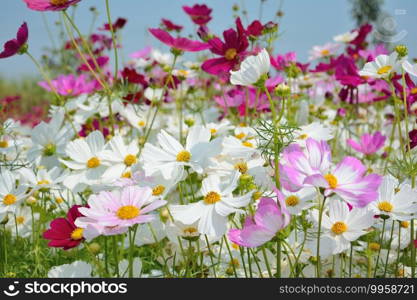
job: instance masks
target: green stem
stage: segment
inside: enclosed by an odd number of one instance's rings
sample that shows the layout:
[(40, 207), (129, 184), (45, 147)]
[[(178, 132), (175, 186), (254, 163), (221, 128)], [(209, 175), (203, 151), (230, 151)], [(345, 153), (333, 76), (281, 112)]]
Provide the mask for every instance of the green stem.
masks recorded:
[(113, 26), (111, 17), (110, 10), (109, 0), (106, 0), (106, 10), (108, 21), (108, 22), (110, 29), (113, 43), (115, 62), (115, 66), (114, 75), (115, 81), (117, 81), (118, 75), (118, 65), (119, 63), (117, 46), (117, 42)]
[(324, 196), (322, 204), (319, 207), (319, 214), (318, 227), (317, 246), (316, 252), (317, 266), (316, 264), (317, 270), (317, 278), (320, 278), (321, 276), (321, 267), (320, 248), (321, 228), (325, 202), (326, 200), (326, 196)]

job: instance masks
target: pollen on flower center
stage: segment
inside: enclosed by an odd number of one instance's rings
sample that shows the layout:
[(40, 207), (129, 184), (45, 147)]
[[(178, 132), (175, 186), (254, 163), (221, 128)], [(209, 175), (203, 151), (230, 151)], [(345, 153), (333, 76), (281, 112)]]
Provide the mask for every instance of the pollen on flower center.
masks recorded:
[(16, 219), (16, 223), (19, 225), (23, 224), (25, 220), (26, 219), (22, 216), (17, 216)]
[(298, 199), (300, 198), (294, 195), (290, 195), (292, 196), (287, 197), (285, 200), (286, 205), (289, 206), (293, 207), (299, 204), (300, 199)]
[(211, 135), (215, 135), (217, 132), (218, 131), (214, 128), (211, 128), (210, 131)]
[(51, 156), (55, 154), (56, 150), (56, 145), (55, 145), (51, 143), (47, 144), (46, 144), (43, 149), (43, 154), (46, 156)]
[(404, 228), (408, 228), (409, 226), (409, 222), (407, 221), (401, 221), (400, 224), (401, 227)]
[(152, 191), (152, 195), (154, 196), (158, 196), (162, 194), (165, 190), (165, 186), (161, 185), (158, 185), (154, 187)]
[(0, 148), (7, 148), (8, 146), (8, 141), (4, 140), (0, 140)]
[(67, 0), (50, 0), (51, 5), (57, 6), (61, 6), (66, 4), (69, 1)]
[(132, 177), (132, 173), (129, 171), (125, 172), (120, 176), (123, 178), (131, 178)]
[(7, 205), (11, 205), (15, 203), (17, 199), (15, 195), (11, 194), (6, 194), (8, 195), (4, 196), (3, 200), (3, 204)]
[(302, 134), (298, 137), (300, 140), (304, 140), (308, 138), (308, 135), (306, 134)]
[(392, 66), (388, 65), (386, 66), (384, 66), (380, 68), (377, 70), (377, 74), (381, 75), (386, 74), (390, 72), (392, 68)]
[(138, 126), (143, 127), (147, 124), (145, 122), (141, 120), (141, 121), (138, 122)]
[(186, 235), (192, 235), (198, 232), (198, 230), (194, 227), (187, 227), (183, 229), (183, 233)]
[(252, 148), (254, 147), (252, 143), (247, 141), (243, 142), (242, 141), (242, 145), (247, 147)]
[(100, 159), (96, 157), (94, 157), (90, 158), (87, 162), (87, 167), (90, 168), (95, 168), (99, 166), (100, 166)]
[(140, 214), (140, 210), (135, 206), (129, 205), (125, 206), (123, 206), (118, 209), (116, 214), (117, 214), (118, 217), (123, 220), (129, 220), (135, 218)]
[(246, 134), (242, 132), (240, 133), (235, 135), (235, 137), (239, 139), (243, 139), (246, 135)]
[(191, 158), (191, 154), (190, 152), (186, 150), (183, 150), (181, 151), (177, 154), (176, 159), (179, 162), (189, 162)]
[(242, 161), (243, 162), (239, 162), (234, 165), (234, 169), (237, 170), (242, 174), (244, 174), (248, 171), (248, 167), (246, 162)]
[(49, 181), (44, 179), (45, 180), (41, 180), (37, 182), (37, 185), (47, 185), (51, 183)]
[(338, 181), (336, 177), (332, 174), (326, 174), (324, 177), (328, 183), (331, 189), (335, 189), (337, 187), (338, 183)]
[(411, 89), (410, 93), (414, 95), (415, 94), (417, 94), (417, 87), (413, 87), (415, 88)]
[(137, 159), (135, 155), (129, 154), (124, 158), (124, 163), (126, 166), (130, 166), (136, 163)]
[(386, 212), (391, 212), (393, 209), (393, 205), (390, 203), (386, 201), (382, 202), (381, 201), (378, 205), (378, 209), (381, 211)]
[(207, 204), (214, 204), (219, 201), (221, 200), (221, 195), (218, 193), (214, 191), (210, 191), (210, 192), (206, 194), (204, 198), (204, 202)]
[(328, 49), (324, 49), (320, 52), (322, 56), (326, 56), (330, 54), (330, 51)]
[(224, 57), (228, 60), (232, 60), (236, 57), (237, 53), (237, 50), (234, 48), (230, 48), (226, 50)]
[(347, 226), (344, 222), (337, 222), (332, 225), (331, 230), (334, 234), (339, 235), (347, 231), (348, 227)]
[(73, 231), (72, 231), (71, 235), (71, 239), (74, 240), (81, 240), (83, 237), (83, 230), (85, 229), (81, 228), (77, 228)]

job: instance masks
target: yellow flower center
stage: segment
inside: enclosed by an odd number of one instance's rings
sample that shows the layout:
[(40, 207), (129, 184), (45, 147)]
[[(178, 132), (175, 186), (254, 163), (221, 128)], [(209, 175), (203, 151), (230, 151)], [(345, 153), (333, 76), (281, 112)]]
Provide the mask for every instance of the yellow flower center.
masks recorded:
[(308, 138), (308, 135), (306, 134), (302, 134), (298, 137), (300, 140), (304, 140)]
[(136, 163), (137, 159), (135, 155), (129, 154), (124, 158), (124, 162), (126, 166), (130, 166)]
[(22, 216), (17, 216), (16, 219), (16, 223), (19, 225), (23, 224), (25, 220), (26, 219)]
[(56, 197), (55, 200), (56, 203), (59, 204), (63, 203), (64, 201), (65, 200), (61, 197)]
[(386, 74), (390, 72), (392, 68), (392, 66), (388, 65), (386, 66), (384, 66), (380, 68), (377, 70), (377, 74), (381, 75)]
[(324, 50), (320, 50), (322, 51), (320, 52), (322, 56), (328, 56), (330, 53), (331, 52), (327, 49), (322, 49)]
[(239, 171), (241, 174), (245, 174), (248, 170), (248, 168), (247, 163), (242, 161), (243, 162), (239, 162), (234, 165), (234, 169)]
[(240, 133), (235, 135), (235, 137), (239, 139), (243, 139), (246, 135), (246, 134), (242, 132)]
[(196, 233), (197, 232), (199, 231), (196, 228), (192, 227), (188, 227), (183, 229), (183, 233), (186, 235), (191, 235)]
[(287, 197), (285, 200), (286, 205), (289, 206), (293, 207), (299, 204), (300, 199), (298, 199), (300, 198), (294, 195), (290, 195), (292, 196)]
[(43, 149), (43, 154), (46, 156), (51, 156), (55, 154), (56, 150), (56, 145), (55, 145), (51, 143), (47, 144), (46, 144)]
[(369, 246), (368, 246), (370, 250), (375, 251), (379, 251), (380, 248), (380, 244), (373, 242), (369, 243)]
[(409, 222), (407, 221), (402, 221), (401, 223), (400, 221), (400, 226), (403, 228), (408, 228), (409, 226)]
[(62, 6), (66, 4), (69, 0), (50, 0), (51, 5), (58, 6)]
[(4, 140), (1, 140), (0, 143), (0, 148), (7, 148), (9, 144), (8, 145), (8, 141)]
[(348, 227), (347, 226), (344, 222), (337, 222), (332, 225), (331, 230), (334, 234), (339, 235), (347, 231)]
[(131, 178), (132, 177), (132, 173), (129, 171), (125, 172), (124, 172), (121, 177), (124, 178)]
[(393, 209), (393, 205), (390, 203), (386, 201), (382, 202), (381, 201), (378, 205), (378, 209), (383, 212), (391, 212)]
[(230, 48), (226, 50), (224, 57), (228, 60), (232, 60), (236, 57), (237, 53), (237, 50), (234, 48)]
[(211, 130), (210, 128), (211, 135), (215, 135), (217, 132), (217, 130), (213, 128)]
[(326, 174), (324, 177), (328, 183), (330, 188), (333, 189), (335, 189), (337, 187), (338, 183), (338, 181), (336, 177), (332, 174)]
[(81, 240), (83, 237), (83, 228), (76, 228), (71, 234), (71, 239), (74, 240)]
[(205, 195), (204, 200), (205, 203), (208, 204), (214, 204), (219, 201), (221, 200), (221, 195), (214, 191), (210, 191), (209, 193)]
[(87, 161), (87, 167), (90, 168), (95, 168), (99, 166), (100, 166), (100, 159), (96, 157), (93, 157)]
[(11, 194), (6, 194), (8, 195), (4, 196), (3, 200), (3, 204), (6, 205), (11, 205), (15, 203), (17, 199), (15, 195)]
[(37, 185), (47, 185), (51, 183), (49, 181), (44, 179), (45, 180), (41, 180), (37, 182)]
[(178, 76), (185, 77), (187, 77), (189, 73), (187, 70), (178, 70), (177, 72)]
[(152, 193), (153, 196), (158, 196), (162, 194), (165, 190), (165, 187), (162, 185), (157, 185), (157, 186), (153, 188)]
[(240, 264), (238, 259), (237, 258), (233, 258), (229, 263), (230, 266), (234, 266), (238, 267)]
[(248, 141), (246, 141), (241, 143), (243, 144), (241, 145), (252, 148), (254, 147), (252, 143)]
[(191, 158), (191, 154), (190, 152), (186, 150), (183, 150), (181, 151), (177, 154), (176, 159), (179, 162), (189, 162)]
[(140, 210), (135, 206), (129, 205), (125, 206), (123, 206), (118, 209), (116, 214), (117, 214), (118, 217), (123, 220), (129, 220), (135, 218), (140, 214)]
[(238, 250), (239, 249), (239, 245), (234, 243), (231, 244), (231, 245), (233, 249)]
[(138, 124), (138, 126), (143, 127), (147, 124), (143, 121), (139, 121)]
[(417, 94), (417, 87), (416, 87), (412, 89), (411, 89), (410, 93), (414, 95), (415, 94)]

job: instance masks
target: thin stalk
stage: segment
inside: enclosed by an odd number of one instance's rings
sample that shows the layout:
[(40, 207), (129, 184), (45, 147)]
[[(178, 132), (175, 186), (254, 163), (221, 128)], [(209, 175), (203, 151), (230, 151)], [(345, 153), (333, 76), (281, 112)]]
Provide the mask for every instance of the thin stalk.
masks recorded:
[(109, 26), (112, 38), (114, 51), (115, 62), (115, 66), (114, 75), (115, 81), (117, 81), (118, 75), (118, 65), (119, 63), (117, 46), (117, 42), (113, 26), (111, 17), (110, 10), (109, 0), (106, 0), (106, 10), (108, 21)]

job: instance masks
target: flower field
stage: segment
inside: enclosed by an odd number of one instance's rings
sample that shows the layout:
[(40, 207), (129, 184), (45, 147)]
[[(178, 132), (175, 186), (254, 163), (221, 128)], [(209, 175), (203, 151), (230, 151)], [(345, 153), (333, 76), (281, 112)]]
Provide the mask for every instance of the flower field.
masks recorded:
[[(23, 20), (15, 36), (1, 37), (0, 64), (8, 64), (8, 58), (16, 55), (31, 61), (39, 74), (36, 80), (11, 84), (0, 79), (0, 277), (39, 278), (75, 277), (218, 278), (312, 278), (325, 277), (414, 278), (417, 274), (417, 186), (417, 65), (404, 44), (379, 42), (372, 38), (375, 28), (370, 23), (364, 23), (348, 32), (327, 39), (331, 42), (311, 48), (308, 61), (300, 61), (295, 52), (281, 53), (275, 46), (281, 35), (279, 21), (249, 20), (237, 5), (233, 7), (236, 16), (222, 32), (211, 32), (211, 24), (216, 21), (211, 8), (205, 4), (178, 6), (184, 17), (180, 20), (163, 19), (146, 29), (152, 39), (161, 44), (159, 48), (144, 47), (123, 60), (121, 34), (129, 20), (112, 15), (112, 2), (105, 0), (107, 23), (98, 25), (89, 33), (81, 31), (74, 17), (75, 7), (84, 0), (18, 0), (25, 2), (28, 10), (58, 14), (61, 18), (62, 44), (39, 59), (31, 54), (31, 23)], [(193, 35), (183, 34), (184, 26), (194, 27)]]

